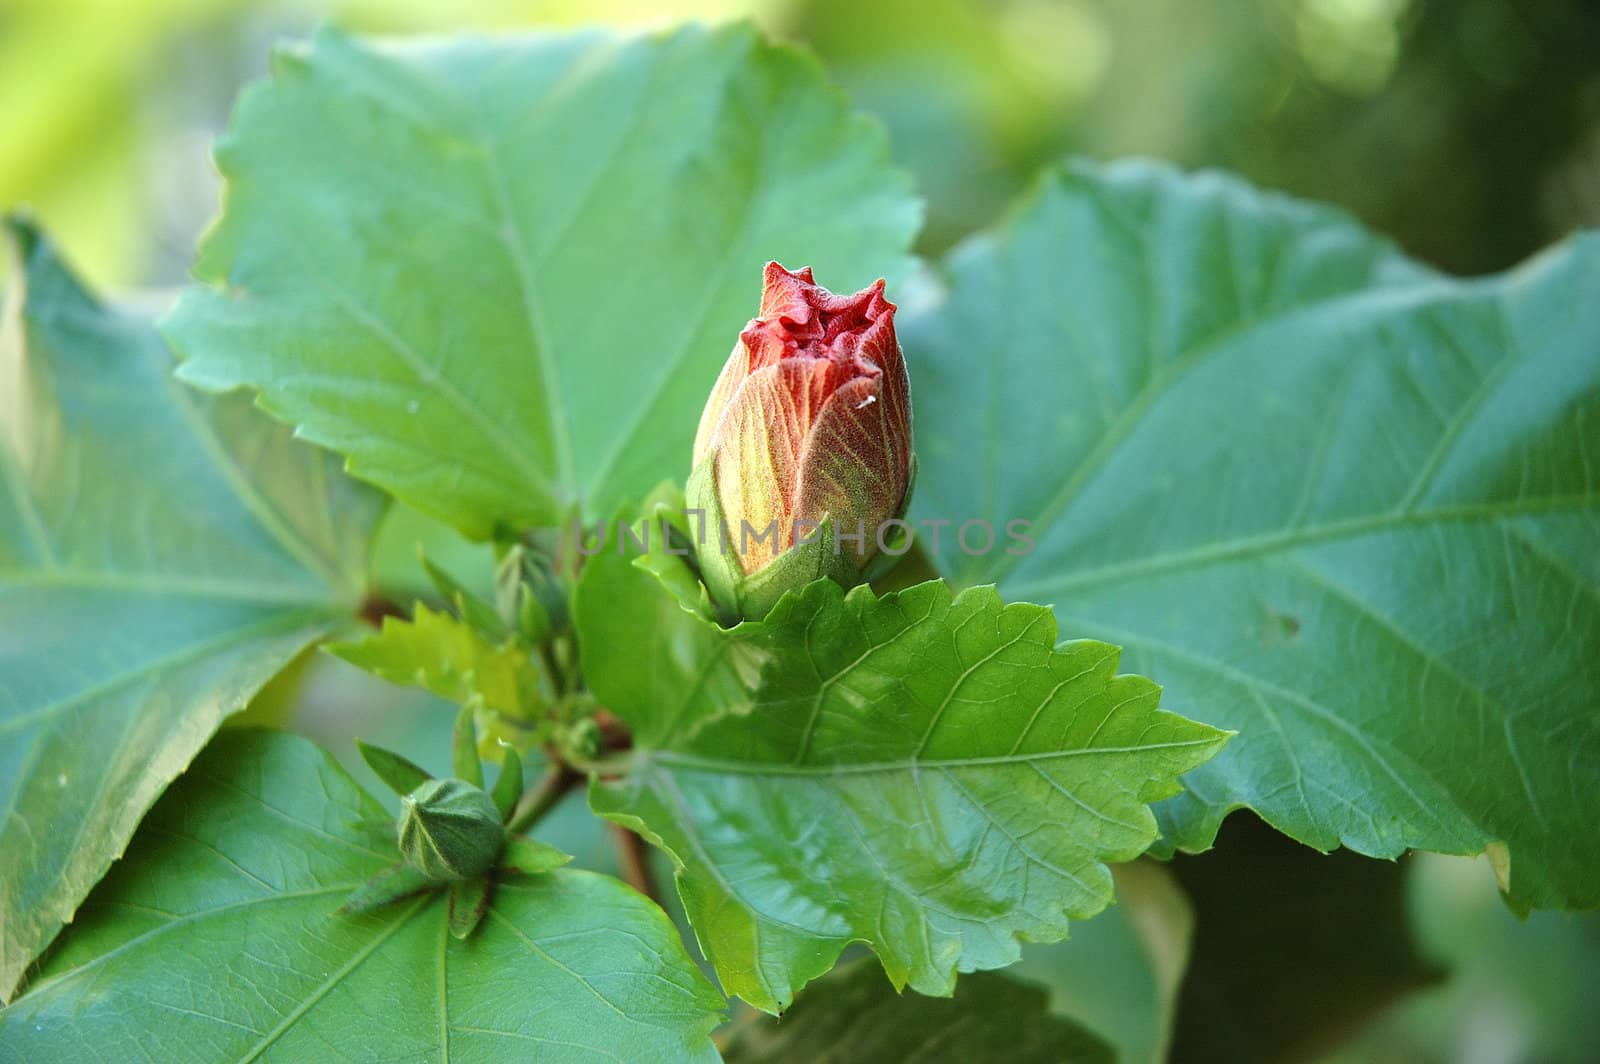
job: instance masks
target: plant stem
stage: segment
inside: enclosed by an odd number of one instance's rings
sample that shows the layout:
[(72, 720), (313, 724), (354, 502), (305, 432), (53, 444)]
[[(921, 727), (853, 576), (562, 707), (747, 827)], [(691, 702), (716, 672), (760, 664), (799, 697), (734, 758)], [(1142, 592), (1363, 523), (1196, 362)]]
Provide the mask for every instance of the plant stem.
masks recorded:
[(629, 885), (659, 904), (661, 899), (653, 873), (649, 866), (647, 845), (639, 835), (618, 824), (609, 824), (616, 849), (622, 877)]
[(523, 832), (543, 818), (583, 777), (565, 764), (557, 764), (548, 769), (536, 785), (524, 793), (507, 824), (507, 830), (514, 834)]
[(376, 592), (364, 599), (357, 614), (362, 621), (376, 628), (381, 628), (383, 619), (391, 616), (403, 619), (407, 614), (401, 606), (392, 600)]
[(601, 776), (616, 776), (625, 775), (631, 768), (633, 756), (629, 750), (591, 759), (572, 757), (571, 764), (582, 772)]

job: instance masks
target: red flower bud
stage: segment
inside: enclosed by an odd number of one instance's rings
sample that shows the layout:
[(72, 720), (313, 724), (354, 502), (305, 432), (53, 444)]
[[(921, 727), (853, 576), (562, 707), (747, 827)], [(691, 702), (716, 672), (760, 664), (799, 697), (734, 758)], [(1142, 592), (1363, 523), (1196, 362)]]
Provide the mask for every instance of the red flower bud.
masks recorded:
[[(796, 543), (797, 528), (802, 543), (827, 520), (831, 531), (818, 542), (842, 561), (797, 567), (796, 576), (828, 574), (852, 584), (879, 550), (878, 533), (884, 522), (904, 514), (913, 470), (909, 381), (894, 329), (895, 306), (884, 298), (883, 280), (851, 296), (836, 295), (815, 284), (809, 267), (793, 273), (769, 262), (759, 316), (742, 331), (705, 407), (696, 437), (689, 504), (719, 514), (730, 542), (729, 584), (762, 571)], [(751, 538), (774, 526), (775, 538)], [(707, 576), (714, 596), (718, 581)]]

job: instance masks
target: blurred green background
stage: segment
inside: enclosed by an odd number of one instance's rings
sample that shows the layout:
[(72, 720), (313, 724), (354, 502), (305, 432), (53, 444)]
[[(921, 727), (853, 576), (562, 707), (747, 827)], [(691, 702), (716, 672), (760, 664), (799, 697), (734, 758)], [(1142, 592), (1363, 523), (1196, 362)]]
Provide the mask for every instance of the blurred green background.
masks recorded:
[(330, 20), (356, 30), (393, 33), (607, 21), (633, 25), (683, 17), (753, 17), (775, 36), (810, 43), (857, 102), (887, 123), (900, 160), (915, 171), (931, 207), (922, 250), (934, 253), (995, 216), (1042, 162), (1072, 151), (1100, 158), (1143, 153), (1183, 164), (1231, 168), (1264, 185), (1343, 205), (1426, 260), (1460, 273), (1501, 269), (1576, 226), (1600, 223), (1600, 5), (1577, 0), (955, 0), (412, 0), (0, 0), (0, 205), (31, 204), (95, 282), (164, 285), (184, 279), (194, 238), (214, 210), (218, 192), (206, 149), (242, 83), (263, 75), (271, 42)]
[[(1578, 226), (1600, 224), (1600, 5), (1569, 0), (680, 0), (346, 0), (0, 0), (0, 208), (28, 204), (96, 284), (168, 288), (185, 280), (195, 239), (216, 211), (220, 189), (208, 153), (241, 85), (264, 75), (272, 42), (330, 21), (355, 30), (388, 33), (743, 16), (818, 51), (856, 103), (887, 124), (899, 160), (914, 171), (930, 207), (921, 250), (932, 255), (995, 218), (1042, 164), (1069, 152), (1104, 158), (1134, 154), (1238, 171), (1260, 184), (1343, 206), (1423, 259), (1461, 274), (1502, 269)], [(1212, 854), (1119, 873), (1121, 905), (1059, 946), (1030, 948), (1019, 974), (1049, 985), (1055, 1005), (1113, 1039), (1130, 1059), (1220, 1060), (1459, 1061), (1481, 1064), (1600, 1061), (1600, 921), (1548, 913), (1520, 923), (1504, 907), (1482, 862), (1430, 857), (1392, 864), (1311, 853), (1236, 817)], [(353, 719), (362, 736), (437, 762), (453, 712), (433, 698), (390, 688), (322, 654), (266, 693), (255, 714), (296, 723), (343, 755)], [(405, 581), (415, 539), (435, 534), (399, 510), (379, 549), (388, 584)], [(551, 828), (585, 864), (609, 864), (607, 844), (575, 802)], [(487, 561), (436, 541), (430, 550), (459, 569)]]

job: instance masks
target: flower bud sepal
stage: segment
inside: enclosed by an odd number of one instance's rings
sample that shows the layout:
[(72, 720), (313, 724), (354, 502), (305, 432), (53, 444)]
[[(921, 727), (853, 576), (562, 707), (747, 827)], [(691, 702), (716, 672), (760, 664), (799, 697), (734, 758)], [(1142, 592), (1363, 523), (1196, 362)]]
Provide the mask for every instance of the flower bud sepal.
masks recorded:
[(493, 890), (492, 880), (486, 876), (452, 882), (448, 892), (447, 923), (450, 934), (458, 940), (465, 940), (481, 921), (489, 906)]
[(762, 621), (786, 590), (798, 589), (820, 578), (831, 578), (848, 590), (863, 579), (848, 554), (836, 545), (831, 515), (824, 515), (814, 529), (802, 529), (798, 543), (779, 552), (752, 573), (744, 573), (738, 553), (742, 529), (728, 529), (717, 489), (714, 457), (707, 457), (692, 471), (684, 492), (688, 508), (702, 510), (704, 523), (696, 547), (701, 578), (723, 624), (731, 626), (744, 619)]

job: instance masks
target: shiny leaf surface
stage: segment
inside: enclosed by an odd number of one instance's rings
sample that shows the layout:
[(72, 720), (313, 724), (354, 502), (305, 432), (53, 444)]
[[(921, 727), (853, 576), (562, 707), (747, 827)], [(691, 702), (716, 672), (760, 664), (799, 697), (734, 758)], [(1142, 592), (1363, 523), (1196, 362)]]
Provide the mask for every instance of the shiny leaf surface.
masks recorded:
[(239, 396), (208, 399), (171, 380), (171, 355), (147, 321), (104, 305), (82, 287), (39, 233), (15, 220), (8, 227), (19, 258), (0, 333), (0, 851), (0, 996), (5, 997), (126, 843), (139, 818), (217, 728), (306, 645), (354, 616), (363, 593), (366, 544), (380, 505), (374, 493), (343, 478), (330, 456), (296, 441)]
[[(1158, 689), (1142, 677), (1117, 675), (1117, 648), (1089, 641), (1055, 645), (1055, 623), (1047, 610), (1024, 604), (1003, 605), (991, 589), (972, 589), (956, 597), (939, 581), (878, 598), (865, 586), (848, 593), (825, 579), (783, 599), (765, 621), (726, 631), (687, 609), (646, 570), (612, 554), (591, 560), (579, 588), (577, 618), (584, 647), (624, 615), (636, 632), (634, 674), (653, 678), (652, 698), (633, 700), (640, 687), (585, 666), (598, 697), (632, 726), (636, 748), (624, 777), (596, 780), (590, 798), (596, 810), (647, 835), (673, 855), (688, 916), (725, 989), (770, 1012), (782, 1009), (804, 983), (827, 970), (847, 943), (863, 940), (877, 952), (892, 981), (929, 994), (949, 994), (956, 971), (1002, 967), (1018, 958), (1018, 936), (1039, 942), (1064, 937), (1068, 918), (1092, 916), (1111, 900), (1111, 877), (1103, 862), (1133, 858), (1154, 840), (1157, 825), (1146, 803), (1176, 791), (1176, 777), (1217, 752), (1225, 735), (1156, 708)], [(716, 647), (747, 646), (763, 663), (754, 685), (732, 683)]]
[(904, 177), (888, 167), (882, 132), (848, 110), (812, 61), (736, 25), (634, 37), (603, 32), (454, 39), (395, 48), (365, 45), (327, 31), (307, 50), (278, 53), (273, 81), (245, 96), (217, 157), (228, 182), (226, 213), (204, 248), (196, 274), (210, 286), (190, 292), (167, 325), (190, 381), (212, 388), (256, 387), (263, 405), (311, 439), (349, 455), (353, 471), (479, 539), (500, 526), (559, 525), (581, 508), (599, 516), (637, 498), (688, 460), (697, 410), (760, 293), (761, 266), (769, 259), (808, 265), (844, 291), (901, 270), (920, 212)]
[(1025, 556), (967, 556), (947, 533), (937, 553), (942, 569), (963, 583), (997, 582), (1007, 597), (1052, 603), (1063, 632), (1122, 644), (1129, 665), (1161, 681), (1168, 701), (1240, 734), (1160, 812), (1170, 845), (1206, 848), (1227, 811), (1245, 805), (1305, 844), (1391, 857), (1411, 848), (1492, 854), (1515, 907), (1600, 907), (1600, 671), (1593, 666), (1600, 621), (1600, 240), (1581, 237), (1502, 277), (1463, 282), (1428, 275), (1339, 214), (1266, 195), (1216, 175), (1185, 177), (1143, 163), (1056, 171), (1000, 229), (957, 250), (943, 266), (944, 291), (903, 316), (903, 343), (914, 352), (922, 468), (916, 517), (1031, 519), (1037, 548)]
[(153, 810), (128, 855), (96, 891), (28, 991), (0, 1015), (0, 1057), (33, 1062), (279, 1060), (327, 1059), (588, 1061), (595, 1058), (716, 1060), (707, 1034), (718, 1021), (721, 999), (689, 960), (671, 924), (659, 909), (614, 879), (586, 872), (557, 871), (534, 877), (502, 876), (481, 924), (465, 942), (450, 936), (447, 895), (437, 890), (361, 915), (336, 912), (344, 896), (392, 861), (394, 845), (383, 809), (327, 755), (305, 740), (278, 732), (224, 731)]

